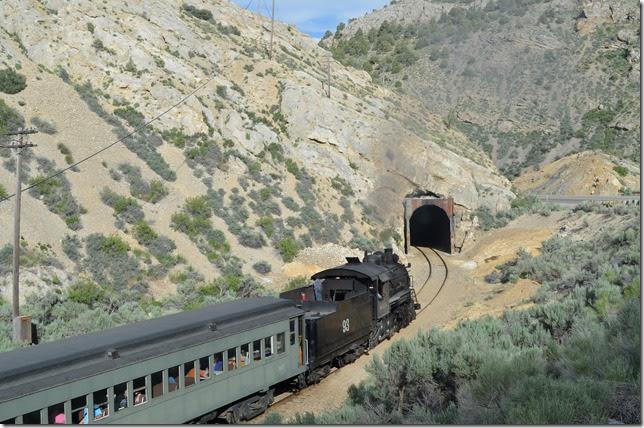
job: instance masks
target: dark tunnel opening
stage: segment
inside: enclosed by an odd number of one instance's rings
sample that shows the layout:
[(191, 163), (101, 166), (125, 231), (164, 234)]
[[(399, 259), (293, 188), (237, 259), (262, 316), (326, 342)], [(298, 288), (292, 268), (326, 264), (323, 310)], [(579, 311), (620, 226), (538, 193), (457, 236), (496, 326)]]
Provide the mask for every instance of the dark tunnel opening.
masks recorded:
[(427, 247), (434, 248), (451, 254), (451, 230), (449, 217), (443, 209), (434, 205), (423, 205), (414, 211), (409, 221), (410, 229), (410, 242), (412, 246)]

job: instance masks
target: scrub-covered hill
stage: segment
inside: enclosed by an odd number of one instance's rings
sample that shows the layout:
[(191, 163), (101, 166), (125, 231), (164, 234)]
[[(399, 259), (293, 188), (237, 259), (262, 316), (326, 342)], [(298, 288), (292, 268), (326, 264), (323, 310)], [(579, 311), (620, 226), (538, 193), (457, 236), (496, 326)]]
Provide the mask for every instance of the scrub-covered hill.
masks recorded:
[(329, 32), (320, 44), (328, 47), (340, 62), (367, 71), (378, 81), (397, 91), (416, 96), (432, 111), (442, 117), (450, 127), (461, 130), (489, 154), (507, 176), (516, 176), (531, 166), (550, 162), (566, 154), (595, 149), (637, 162), (640, 154), (639, 122), (640, 20), (638, 3), (630, 0), (520, 0), (400, 0), (339, 27), (335, 33)]

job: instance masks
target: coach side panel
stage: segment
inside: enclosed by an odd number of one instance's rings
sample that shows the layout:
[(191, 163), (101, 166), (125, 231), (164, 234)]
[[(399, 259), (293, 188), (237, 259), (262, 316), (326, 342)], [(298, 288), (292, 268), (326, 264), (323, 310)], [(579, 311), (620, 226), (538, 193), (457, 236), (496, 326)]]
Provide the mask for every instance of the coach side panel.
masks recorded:
[[(301, 363), (301, 352), (297, 344), (291, 345), (289, 338), (289, 319), (280, 322), (250, 330), (176, 352), (123, 367), (88, 378), (78, 380), (12, 400), (0, 404), (0, 422), (15, 423), (53, 423), (52, 409), (64, 408), (64, 416), (67, 423), (78, 423), (84, 408), (93, 408), (97, 401), (105, 401), (106, 416), (93, 421), (93, 414), (89, 415), (90, 423), (155, 424), (182, 423), (295, 376), (306, 370)], [(208, 377), (192, 376), (193, 382), (187, 382), (186, 364), (193, 364), (197, 374), (203, 369), (207, 360)], [(118, 409), (116, 385), (127, 385), (125, 394), (127, 407)], [(145, 401), (138, 404), (134, 401), (135, 380), (145, 379), (143, 386), (138, 392), (144, 395)], [(222, 373), (216, 374), (213, 369), (218, 355), (223, 356)], [(154, 384), (157, 373), (162, 380), (162, 384)], [(175, 385), (171, 386), (169, 378), (175, 377)], [(97, 390), (104, 399), (95, 399)], [(78, 402), (83, 403), (81, 407), (74, 409)], [(154, 394), (153, 390), (158, 390), (159, 395)]]

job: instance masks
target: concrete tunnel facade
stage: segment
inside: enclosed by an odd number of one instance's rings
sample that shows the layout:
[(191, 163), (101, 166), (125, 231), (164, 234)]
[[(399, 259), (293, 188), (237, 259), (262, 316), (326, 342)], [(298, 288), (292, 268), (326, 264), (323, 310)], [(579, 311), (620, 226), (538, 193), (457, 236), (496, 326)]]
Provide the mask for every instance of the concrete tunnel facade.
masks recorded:
[(419, 197), (413, 197), (404, 199), (405, 253), (407, 253), (410, 246), (433, 248), (450, 254), (454, 252), (454, 229), (453, 198)]

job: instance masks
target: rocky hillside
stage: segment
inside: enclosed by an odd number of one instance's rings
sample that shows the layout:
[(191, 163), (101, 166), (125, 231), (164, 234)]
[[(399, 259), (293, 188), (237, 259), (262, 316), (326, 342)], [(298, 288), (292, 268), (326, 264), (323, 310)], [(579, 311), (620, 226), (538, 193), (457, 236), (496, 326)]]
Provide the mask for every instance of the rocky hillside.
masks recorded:
[(328, 47), (340, 62), (367, 71), (378, 81), (399, 92), (414, 95), (451, 127), (462, 131), (488, 153), (507, 176), (513, 177), (533, 166), (553, 161), (566, 154), (595, 149), (637, 162), (640, 154), (639, 123), (640, 24), (638, 2), (623, 0), (520, 0), (399, 0), (379, 10), (339, 26), (335, 33), (328, 32), (320, 45)]
[[(28, 191), (23, 198), (22, 230), (27, 287), (60, 286), (82, 276), (116, 289), (128, 287), (162, 296), (187, 278), (201, 277), (217, 290), (231, 290), (238, 295), (251, 293), (259, 283), (279, 285), (282, 264), (291, 261), (300, 249), (332, 242), (359, 248), (400, 239), (401, 197), (416, 187), (454, 196), (462, 215), (482, 205), (495, 209), (507, 207), (512, 196), (509, 181), (500, 175), (487, 155), (417, 101), (374, 84), (367, 73), (334, 63), (330, 97), (323, 88), (325, 50), (291, 27), (277, 22), (273, 58), (269, 58), (267, 21), (224, 0), (143, 2), (27, 1), (10, 0), (0, 3), (0, 132), (23, 124), (37, 127), (42, 131), (31, 139), (39, 146), (26, 152), (24, 184), (36, 184), (43, 177), (80, 160), (120, 138), (124, 141), (61, 175)], [(10, 270), (12, 202), (0, 202), (0, 276)], [(0, 193), (8, 194), (13, 187), (14, 162), (8, 150), (3, 150), (0, 171)]]

